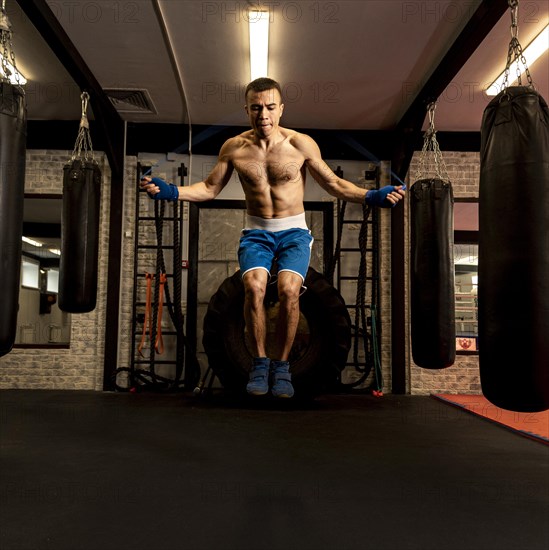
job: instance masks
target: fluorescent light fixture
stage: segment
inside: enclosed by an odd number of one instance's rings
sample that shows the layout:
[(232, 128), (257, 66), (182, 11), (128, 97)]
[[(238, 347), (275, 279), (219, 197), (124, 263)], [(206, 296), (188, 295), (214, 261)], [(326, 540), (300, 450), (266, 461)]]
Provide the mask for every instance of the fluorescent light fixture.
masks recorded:
[(52, 248), (50, 248), (49, 251), (50, 252), (56, 255), (60, 256), (61, 254), (61, 250)]
[(24, 236), (22, 236), (22, 241), (35, 247), (42, 247), (43, 245), (43, 243), (34, 240)]
[(0, 54), (0, 76), (3, 78), (8, 78), (3, 69), (5, 62), (9, 75), (9, 80), (10, 84), (15, 85), (24, 85), (27, 83), (27, 79), (8, 61), (4, 62), (4, 58), (2, 54)]
[(268, 74), (268, 57), (269, 35), (269, 11), (264, 11), (250, 10), (248, 13), (249, 31), (250, 67), (250, 81), (260, 77), (266, 77)]
[[(538, 35), (523, 51), (526, 61), (526, 65), (530, 68), (534, 63), (549, 47), (549, 24)], [(490, 96), (495, 96), (501, 91), (505, 77), (505, 71), (486, 89), (486, 94)], [(525, 66), (517, 60), (511, 64), (509, 71), (509, 85), (513, 84), (517, 79), (515, 76), (519, 70), (522, 77), (525, 71)]]

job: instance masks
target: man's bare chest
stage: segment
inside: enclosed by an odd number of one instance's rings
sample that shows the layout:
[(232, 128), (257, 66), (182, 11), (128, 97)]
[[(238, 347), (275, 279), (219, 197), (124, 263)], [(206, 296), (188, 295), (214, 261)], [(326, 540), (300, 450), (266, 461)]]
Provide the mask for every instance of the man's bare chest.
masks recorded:
[(242, 182), (253, 185), (267, 184), (272, 186), (282, 184), (288, 182), (294, 182), (302, 179), (302, 169), (304, 162), (303, 156), (298, 152), (291, 148), (281, 148), (280, 150), (258, 154), (255, 150), (241, 150), (233, 159), (233, 165), (240, 177)]

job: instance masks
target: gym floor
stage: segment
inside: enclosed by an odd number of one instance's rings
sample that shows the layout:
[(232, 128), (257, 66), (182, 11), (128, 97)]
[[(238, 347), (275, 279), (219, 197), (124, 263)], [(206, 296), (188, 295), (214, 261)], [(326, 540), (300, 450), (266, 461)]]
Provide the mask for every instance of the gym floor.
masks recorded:
[(380, 399), (357, 395), (327, 395), (307, 404), (266, 401), (232, 402), (221, 394), (202, 399), (184, 395), (122, 394), (91, 392), (6, 390), (1, 393), (1, 471), (0, 546), (3, 550), (102, 550), (119, 549), (198, 550), (343, 550), (348, 549), (405, 550), (547, 550), (549, 546), (549, 446), (528, 439), (428, 397), (390, 395)]

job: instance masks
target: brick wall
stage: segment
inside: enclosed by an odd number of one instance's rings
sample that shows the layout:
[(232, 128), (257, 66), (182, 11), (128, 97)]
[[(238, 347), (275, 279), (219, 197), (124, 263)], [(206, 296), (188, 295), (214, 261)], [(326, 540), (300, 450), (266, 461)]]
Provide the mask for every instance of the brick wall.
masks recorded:
[[(101, 390), (102, 386), (105, 333), (105, 303), (107, 284), (107, 277), (109, 200), (101, 200), (101, 226), (100, 230), (98, 298), (96, 310), (85, 314), (71, 315), (70, 349), (15, 349), (0, 359), (0, 388), (63, 389)], [(27, 154), (25, 192), (36, 194), (62, 194), (63, 167), (73, 152), (65, 151), (29, 150)], [(102, 169), (102, 198), (107, 197), (110, 190), (110, 169), (103, 153), (96, 153), (95, 157)]]

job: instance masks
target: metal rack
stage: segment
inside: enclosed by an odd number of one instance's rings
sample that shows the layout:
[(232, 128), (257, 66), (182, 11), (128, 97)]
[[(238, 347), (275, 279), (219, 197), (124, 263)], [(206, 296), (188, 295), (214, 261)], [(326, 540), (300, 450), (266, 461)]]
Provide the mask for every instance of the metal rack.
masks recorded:
[[(138, 164), (137, 172), (134, 238), (134, 261), (131, 358), (129, 372), (129, 388), (135, 387), (138, 378), (137, 374), (146, 370), (153, 383), (163, 382), (174, 389), (179, 386), (179, 379), (184, 370), (184, 361), (185, 345), (182, 330), (184, 320), (181, 310), (181, 237), (183, 230), (183, 203), (179, 201), (168, 206), (173, 208), (173, 214), (164, 215), (164, 210), (167, 206), (165, 201), (151, 201), (147, 198), (143, 200), (145, 191), (139, 188), (139, 181), (151, 168)], [(173, 304), (172, 314), (168, 316), (168, 310), (162, 318), (167, 330), (162, 329), (162, 336), (175, 338), (175, 345), (167, 346), (161, 359), (155, 350), (156, 326), (157, 319), (155, 314), (150, 320), (151, 328), (145, 342), (149, 344), (142, 349), (143, 357), (138, 350), (145, 320), (145, 310), (147, 302), (143, 298), (143, 290), (138, 283), (146, 277), (147, 266), (155, 265), (155, 282), (160, 269), (159, 258), (163, 259), (163, 251), (172, 251), (171, 273), (165, 273), (168, 285), (173, 289), (171, 297)], [(152, 222), (151, 227), (155, 229), (156, 244), (150, 244), (150, 238), (145, 240), (140, 226), (143, 222), (148, 223)], [(158, 376), (156, 367), (161, 365), (166, 373), (165, 366), (173, 365), (172, 376)], [(181, 164), (178, 172), (181, 186), (187, 173), (185, 165)], [(167, 292), (161, 304), (163, 308), (170, 308)], [(161, 229), (162, 242), (158, 243), (158, 229)], [(151, 205), (155, 206), (155, 216), (150, 213)], [(155, 300), (158, 299), (158, 292), (155, 285)], [(167, 234), (170, 242), (164, 243)], [(179, 239), (175, 240), (175, 235), (179, 235)]]
[[(373, 208), (368, 219), (345, 219), (345, 208), (341, 217), (342, 203), (338, 199), (338, 212), (341, 218), (337, 224), (341, 224), (342, 242), (345, 242), (345, 233), (351, 225), (356, 226), (365, 223), (371, 236), (368, 240), (370, 244), (365, 250), (365, 260), (368, 267), (368, 274), (362, 282), (366, 286), (364, 303), (367, 310), (368, 335), (360, 334), (355, 323), (353, 326), (353, 350), (356, 344), (356, 338), (375, 338), (378, 351), (381, 347), (380, 286), (380, 231), (379, 227), (380, 215), (378, 208)], [(373, 341), (368, 344), (368, 351), (363, 360), (355, 359), (354, 353), (350, 354), (346, 367), (353, 367), (361, 372), (373, 365)], [(336, 287), (342, 292), (342, 282), (355, 281), (357, 286), (361, 284), (359, 273), (345, 274), (341, 259), (337, 264), (336, 277)], [(373, 182), (375, 190), (380, 188), (380, 168), (378, 164), (372, 163), (365, 173), (364, 182)], [(361, 255), (361, 247), (358, 239), (356, 239), (356, 245), (340, 247), (339, 252)], [(351, 317), (354, 324), (359, 304), (355, 303), (347, 303), (347, 307), (350, 311)], [(343, 178), (343, 172), (338, 168), (335, 173)], [(372, 327), (372, 319), (375, 319), (375, 327)]]

